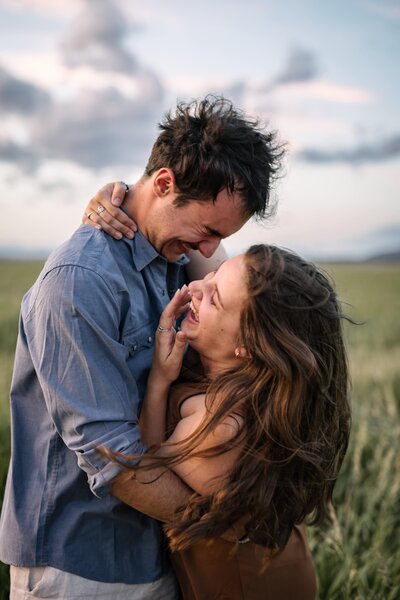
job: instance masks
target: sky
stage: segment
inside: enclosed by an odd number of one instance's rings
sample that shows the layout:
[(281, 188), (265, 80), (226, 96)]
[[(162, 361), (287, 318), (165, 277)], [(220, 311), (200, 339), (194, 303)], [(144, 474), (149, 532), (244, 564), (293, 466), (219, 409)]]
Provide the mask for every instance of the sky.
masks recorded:
[(116, 179), (133, 183), (140, 178), (163, 115), (179, 101), (186, 101), (212, 93), (226, 96), (239, 108), (278, 132), (278, 138), (288, 146), (283, 172), (272, 193), (277, 205), (276, 216), (263, 224), (252, 222), (225, 242), (229, 254), (240, 252), (256, 241), (274, 243), (296, 250), (309, 258), (365, 258), (373, 254), (400, 249), (400, 127), (399, 110), (400, 0), (246, 0), (193, 1), (181, 0), (0, 0), (0, 255), (43, 256), (67, 238), (79, 224), (87, 200), (105, 183)]

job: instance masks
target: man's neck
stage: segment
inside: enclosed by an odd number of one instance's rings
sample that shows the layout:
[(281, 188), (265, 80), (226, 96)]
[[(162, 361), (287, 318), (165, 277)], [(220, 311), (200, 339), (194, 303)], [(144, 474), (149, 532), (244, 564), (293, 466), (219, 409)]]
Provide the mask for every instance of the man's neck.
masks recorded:
[(147, 226), (148, 217), (151, 201), (149, 194), (148, 186), (146, 186), (146, 180), (142, 178), (138, 182), (131, 186), (129, 191), (126, 195), (123, 204), (123, 206), (128, 215), (135, 221), (142, 234), (147, 238)]

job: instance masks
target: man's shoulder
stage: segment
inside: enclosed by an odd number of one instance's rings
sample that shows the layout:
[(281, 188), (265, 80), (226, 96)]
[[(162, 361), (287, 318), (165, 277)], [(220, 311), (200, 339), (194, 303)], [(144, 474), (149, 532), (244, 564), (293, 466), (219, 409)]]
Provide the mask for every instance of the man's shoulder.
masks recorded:
[(89, 285), (91, 277), (93, 282), (102, 279), (115, 293), (126, 287), (124, 277), (120, 267), (120, 261), (116, 259), (116, 250), (113, 244), (109, 244), (109, 240), (104, 232), (87, 226), (82, 225), (73, 233), (71, 237), (54, 250), (49, 256), (36, 283), (39, 287), (45, 279), (49, 285), (57, 285), (62, 280), (68, 280), (76, 273), (84, 271), (84, 277), (79, 277)]
[(48, 258), (37, 280), (24, 297), (23, 302), (24, 315), (30, 314), (38, 298), (52, 299), (67, 295), (77, 302), (82, 298), (96, 297), (96, 290), (108, 290), (111, 298), (118, 299), (121, 291), (126, 290), (126, 283), (124, 275), (115, 257), (115, 248), (111, 247), (105, 234), (101, 231), (85, 226), (81, 226), (74, 232), (72, 236), (52, 252)]
[(102, 263), (101, 257), (106, 253), (107, 256), (108, 245), (104, 233), (88, 226), (81, 225), (72, 235), (72, 236), (54, 250), (49, 256), (44, 266), (44, 270), (50, 270), (59, 266), (72, 265), (87, 267), (101, 267)]

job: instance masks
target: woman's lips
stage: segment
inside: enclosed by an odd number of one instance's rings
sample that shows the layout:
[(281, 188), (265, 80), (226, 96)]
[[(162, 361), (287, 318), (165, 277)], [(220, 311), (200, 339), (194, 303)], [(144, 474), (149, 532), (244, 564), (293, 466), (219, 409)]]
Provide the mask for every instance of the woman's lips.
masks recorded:
[(199, 321), (198, 319), (197, 312), (193, 306), (192, 301), (190, 304), (190, 308), (186, 315), (185, 320), (189, 321), (188, 322), (193, 324), (198, 325)]
[(191, 314), (193, 318), (196, 322), (199, 322), (199, 314), (192, 300), (190, 303), (190, 306)]

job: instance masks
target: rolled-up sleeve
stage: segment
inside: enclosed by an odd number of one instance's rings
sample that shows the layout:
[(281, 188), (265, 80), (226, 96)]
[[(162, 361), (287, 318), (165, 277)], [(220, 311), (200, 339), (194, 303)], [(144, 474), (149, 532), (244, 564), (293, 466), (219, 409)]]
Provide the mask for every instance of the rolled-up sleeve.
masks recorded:
[(122, 314), (124, 303), (124, 290), (113, 290), (100, 275), (91, 269), (72, 265), (54, 268), (45, 276), (29, 306), (25, 307), (25, 329), (29, 348), (50, 415), (57, 431), (68, 448), (76, 453), (78, 465), (87, 474), (90, 487), (95, 495), (102, 497), (109, 493), (110, 483), (122, 467), (99, 451), (103, 447), (126, 454), (140, 455), (146, 450), (140, 440), (138, 421), (139, 394), (134, 377), (127, 364), (129, 349), (123, 342), (120, 331), (121, 323), (127, 316)]

